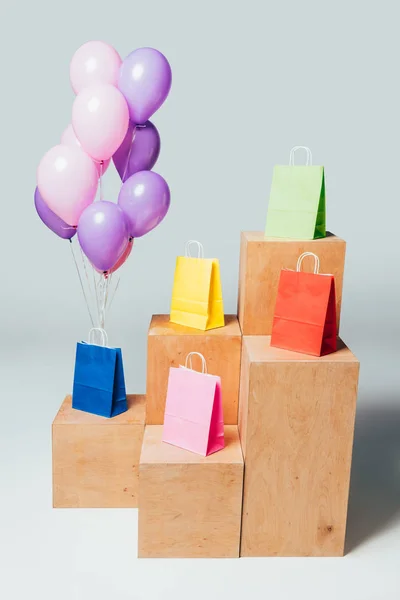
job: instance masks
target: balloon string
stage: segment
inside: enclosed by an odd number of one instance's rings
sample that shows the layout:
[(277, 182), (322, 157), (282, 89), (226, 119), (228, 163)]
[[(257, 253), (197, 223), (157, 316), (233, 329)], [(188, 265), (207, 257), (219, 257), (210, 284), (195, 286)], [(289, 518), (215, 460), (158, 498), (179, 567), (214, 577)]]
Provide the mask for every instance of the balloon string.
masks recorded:
[(101, 161), (100, 163), (99, 182), (100, 201), (103, 201), (103, 181), (102, 183), (103, 169), (104, 161)]
[(75, 265), (82, 291), (85, 301), (86, 305), (92, 325), (92, 327), (94, 327), (94, 323), (90, 309), (87, 299), (82, 279), (76, 259), (73, 247), (72, 239), (70, 239), (70, 244), (71, 252)]
[(136, 126), (134, 124), (132, 134), (132, 138), (125, 166), (122, 178), (122, 182), (124, 183), (125, 181), (128, 168), (132, 151), (133, 143), (135, 139), (136, 135)]
[(115, 295), (119, 286), (120, 280), (120, 275), (119, 277), (112, 295), (110, 301), (110, 303), (108, 309), (110, 311)]
[(86, 258), (84, 253), (81, 247), (80, 248), (81, 258), (86, 279), (89, 292), (90, 296), (91, 303), (93, 303), (93, 296), (90, 281), (86, 263)]
[(100, 295), (101, 297), (100, 302), (99, 323), (101, 328), (104, 329), (105, 323), (106, 311), (108, 295), (108, 291), (110, 278), (102, 275), (101, 279), (100, 290)]
[(95, 274), (95, 269), (92, 264), (93, 283), (94, 292), (95, 296), (97, 313), (97, 317), (99, 314), (99, 303), (97, 286)]
[(111, 272), (107, 278), (107, 284), (105, 302), (105, 310), (107, 309), (107, 305), (109, 296), (109, 289), (111, 286), (112, 278), (112, 274)]

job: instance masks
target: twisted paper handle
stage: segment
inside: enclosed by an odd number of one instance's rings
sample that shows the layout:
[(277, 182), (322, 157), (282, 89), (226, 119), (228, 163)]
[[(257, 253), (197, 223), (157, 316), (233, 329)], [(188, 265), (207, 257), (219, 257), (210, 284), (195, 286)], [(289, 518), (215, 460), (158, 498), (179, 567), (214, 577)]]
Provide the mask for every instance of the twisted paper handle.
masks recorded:
[[(88, 339), (88, 343), (91, 344), (106, 347), (108, 346), (108, 336), (106, 332), (103, 328), (97, 327), (95, 327), (90, 329)], [(95, 342), (96, 338), (100, 338), (100, 343)]]
[(318, 274), (319, 273), (320, 263), (319, 258), (316, 254), (309, 252), (304, 252), (304, 253), (300, 255), (297, 262), (296, 271), (300, 272), (302, 263), (305, 257), (310, 256), (314, 257), (314, 274)]
[(185, 363), (185, 368), (192, 370), (193, 370), (192, 361), (192, 356), (196, 355), (201, 358), (202, 364), (202, 374), (207, 374), (207, 368), (206, 361), (204, 357), (201, 353), (197, 352), (191, 352), (187, 355)]
[(294, 146), (290, 151), (289, 164), (290, 166), (294, 166), (295, 153), (300, 149), (304, 149), (306, 152), (306, 166), (312, 166), (312, 154), (310, 148), (309, 148), (305, 146)]
[(204, 258), (204, 250), (203, 246), (199, 241), (195, 240), (190, 240), (186, 242), (185, 247), (185, 256), (187, 257), (191, 257), (192, 259), (192, 256), (190, 252), (190, 246), (193, 244), (197, 245), (198, 253), (197, 258)]

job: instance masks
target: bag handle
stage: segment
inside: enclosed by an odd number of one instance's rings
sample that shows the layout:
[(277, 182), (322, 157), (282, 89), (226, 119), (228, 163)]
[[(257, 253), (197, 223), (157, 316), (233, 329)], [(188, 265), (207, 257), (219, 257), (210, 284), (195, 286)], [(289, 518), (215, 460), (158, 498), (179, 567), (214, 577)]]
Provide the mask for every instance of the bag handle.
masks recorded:
[(297, 262), (296, 270), (298, 273), (301, 269), (301, 266), (303, 261), (305, 257), (310, 256), (314, 257), (314, 274), (318, 274), (319, 272), (320, 264), (319, 257), (315, 254), (311, 252), (304, 252), (304, 253), (300, 255)]
[(304, 149), (306, 152), (306, 165), (304, 166), (312, 166), (312, 154), (310, 148), (309, 148), (305, 146), (295, 146), (290, 150), (289, 163), (290, 166), (294, 166), (295, 154), (299, 149)]
[[(104, 347), (108, 347), (108, 336), (106, 331), (102, 328), (98, 327), (94, 327), (89, 330), (88, 341), (89, 344), (102, 346)], [(96, 343), (95, 339), (97, 338), (96, 337), (100, 338), (100, 343)]]
[(190, 240), (186, 242), (185, 247), (185, 256), (188, 257), (193, 258), (190, 251), (190, 246), (193, 244), (197, 245), (198, 253), (197, 258), (202, 259), (204, 258), (204, 250), (203, 246), (199, 241), (195, 240)]
[(206, 361), (204, 357), (201, 353), (197, 352), (191, 352), (187, 355), (185, 363), (185, 368), (192, 370), (193, 370), (192, 363), (192, 356), (196, 355), (201, 358), (202, 364), (202, 374), (207, 374), (207, 368)]

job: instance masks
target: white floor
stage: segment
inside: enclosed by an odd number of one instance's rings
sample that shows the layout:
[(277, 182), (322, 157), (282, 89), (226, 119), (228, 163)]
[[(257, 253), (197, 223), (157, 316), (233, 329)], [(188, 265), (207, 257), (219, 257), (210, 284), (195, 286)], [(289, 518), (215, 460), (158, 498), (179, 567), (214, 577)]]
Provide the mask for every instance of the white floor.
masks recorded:
[[(34, 362), (25, 363), (23, 381), (20, 365), (11, 360), (6, 370), (7, 387), (1, 390), (2, 413), (0, 419), (3, 431), (0, 441), (2, 481), (0, 523), (0, 597), (9, 600), (31, 598), (66, 600), (190, 599), (194, 600), (255, 597), (272, 599), (345, 600), (398, 600), (400, 596), (400, 408), (393, 399), (372, 397), (367, 389), (361, 390), (357, 421), (347, 539), (348, 553), (344, 558), (328, 559), (138, 560), (136, 554), (137, 510), (53, 510), (51, 506), (51, 449), (50, 426), (61, 399), (58, 392), (67, 385), (66, 369), (56, 372), (37, 357)], [(45, 395), (33, 394), (35, 390), (46, 389)]]

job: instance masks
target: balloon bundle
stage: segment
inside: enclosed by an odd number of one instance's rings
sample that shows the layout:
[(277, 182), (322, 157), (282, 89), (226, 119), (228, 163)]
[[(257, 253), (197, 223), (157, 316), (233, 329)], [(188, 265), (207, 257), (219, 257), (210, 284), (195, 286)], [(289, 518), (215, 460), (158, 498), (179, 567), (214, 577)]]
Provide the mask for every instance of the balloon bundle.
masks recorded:
[[(93, 41), (85, 44), (76, 51), (70, 63), (70, 81), (76, 96), (72, 109), (72, 121), (61, 135), (61, 143), (50, 149), (41, 160), (37, 172), (37, 187), (35, 191), (35, 206), (41, 220), (59, 237), (70, 240), (72, 253), (93, 327), (95, 323), (85, 290), (94, 291), (94, 307), (98, 317), (98, 326), (103, 328), (106, 308), (108, 304), (112, 274), (124, 264), (131, 252), (134, 239), (142, 236), (154, 229), (167, 214), (170, 203), (169, 187), (162, 176), (152, 171), (160, 153), (160, 137), (156, 127), (148, 120), (164, 102), (170, 90), (172, 77), (170, 65), (163, 54), (153, 48), (140, 48), (131, 53), (122, 61), (116, 50), (104, 42)], [(112, 160), (122, 181), (117, 203), (103, 200), (102, 178)], [(79, 241), (82, 267), (78, 265), (72, 242), (76, 233)], [(100, 199), (95, 202), (98, 188)], [(118, 286), (119, 279), (114, 286), (114, 294)], [(90, 268), (94, 270), (90, 278)]]

